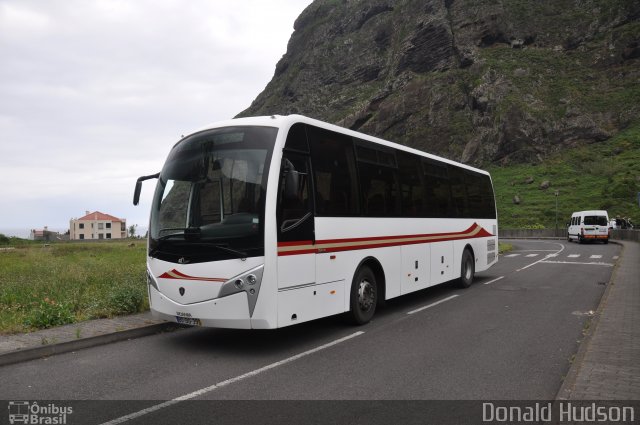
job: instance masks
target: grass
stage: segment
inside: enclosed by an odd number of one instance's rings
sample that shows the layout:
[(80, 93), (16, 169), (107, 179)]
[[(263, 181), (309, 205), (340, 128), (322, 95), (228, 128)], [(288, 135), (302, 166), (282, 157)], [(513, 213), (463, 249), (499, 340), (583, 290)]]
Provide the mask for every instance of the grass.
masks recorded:
[(501, 242), (499, 242), (499, 254), (503, 254), (512, 250), (513, 250), (513, 245), (507, 243)]
[(94, 243), (52, 243), (46, 246), (41, 243), (33, 243), (12, 239), (10, 244), (16, 248), (0, 252), (0, 334), (23, 332), (87, 320), (148, 310), (145, 274), (145, 244), (142, 240), (131, 247), (129, 241), (98, 242)]
[[(640, 210), (637, 197), (640, 190), (640, 124), (636, 124), (606, 142), (588, 145), (567, 150), (550, 157), (541, 164), (536, 165), (524, 164), (501, 167), (494, 166), (488, 168), (493, 177), (500, 226), (504, 228), (554, 228), (556, 217), (556, 200), (558, 228), (562, 228), (573, 211), (596, 209), (608, 210), (610, 217), (630, 217), (634, 223), (640, 222)], [(550, 187), (544, 191), (538, 187), (545, 179), (551, 183)], [(514, 204), (514, 196), (520, 197), (520, 204)], [(533, 183), (527, 183), (527, 179), (533, 178)]]

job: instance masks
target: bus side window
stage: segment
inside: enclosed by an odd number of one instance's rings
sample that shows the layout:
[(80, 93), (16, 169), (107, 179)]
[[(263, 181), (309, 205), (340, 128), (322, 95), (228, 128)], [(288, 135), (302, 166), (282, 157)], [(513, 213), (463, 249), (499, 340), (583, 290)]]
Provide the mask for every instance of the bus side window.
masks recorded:
[(424, 177), (424, 184), (427, 192), (426, 196), (427, 206), (427, 217), (447, 217), (452, 214), (451, 209), (450, 183), (447, 165), (443, 164), (439, 164), (429, 160), (423, 159), (422, 162)]
[(313, 239), (313, 230), (311, 186), (311, 178), (308, 153), (308, 145), (305, 124), (298, 123), (293, 125), (289, 131), (285, 145), (281, 166), (277, 205), (278, 241), (309, 240)]
[(355, 161), (353, 150), (353, 143), (350, 137), (319, 128), (309, 126), (308, 131), (313, 169), (316, 201), (316, 211), (317, 215), (350, 216), (359, 214), (359, 209)]
[(281, 182), (280, 197), (281, 219), (282, 222), (290, 220), (302, 219), (305, 215), (311, 211), (309, 193), (309, 175), (307, 165), (307, 161), (303, 158), (296, 158), (288, 155), (283, 158), (283, 169), (281, 173)]

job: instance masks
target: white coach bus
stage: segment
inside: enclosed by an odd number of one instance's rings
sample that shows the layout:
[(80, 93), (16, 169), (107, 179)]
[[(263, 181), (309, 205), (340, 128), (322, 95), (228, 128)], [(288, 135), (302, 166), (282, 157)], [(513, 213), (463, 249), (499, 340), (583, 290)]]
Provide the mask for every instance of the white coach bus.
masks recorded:
[(138, 204), (142, 180), (158, 178), (150, 216), (147, 267), (150, 308), (156, 317), (185, 324), (234, 328), (277, 328), (345, 312), (358, 324), (368, 323), (380, 302), (455, 279), (463, 288), (471, 285), (475, 272), (485, 270), (497, 261), (497, 216), (491, 178), (487, 172), (396, 144), (298, 115), (233, 119), (204, 129), (181, 139), (172, 149), (160, 173), (138, 178), (133, 204)]

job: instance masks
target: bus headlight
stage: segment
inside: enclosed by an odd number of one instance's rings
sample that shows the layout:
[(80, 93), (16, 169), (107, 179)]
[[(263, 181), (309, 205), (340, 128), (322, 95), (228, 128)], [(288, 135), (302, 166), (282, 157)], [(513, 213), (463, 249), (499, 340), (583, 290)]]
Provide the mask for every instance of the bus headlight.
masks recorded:
[(236, 288), (241, 289), (242, 289), (244, 285), (244, 281), (240, 278), (239, 278), (235, 280), (234, 284)]
[(257, 279), (255, 275), (251, 274), (250, 274), (246, 277), (248, 285), (254, 285), (257, 283)]

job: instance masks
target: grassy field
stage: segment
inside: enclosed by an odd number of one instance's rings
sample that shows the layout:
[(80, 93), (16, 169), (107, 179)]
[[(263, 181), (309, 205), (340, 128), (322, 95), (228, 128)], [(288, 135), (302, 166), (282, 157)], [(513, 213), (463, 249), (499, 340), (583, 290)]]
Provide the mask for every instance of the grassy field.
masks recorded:
[(9, 246), (14, 249), (0, 250), (0, 326), (0, 334), (21, 332), (91, 319), (138, 312), (148, 309), (145, 272), (145, 241), (136, 240), (131, 247), (131, 241), (118, 241), (86, 243), (53, 243), (47, 246), (41, 243), (27, 243), (22, 241), (13, 240), (0, 248)]
[[(522, 164), (505, 167), (488, 167), (494, 181), (500, 228), (554, 228), (556, 217), (556, 199), (558, 227), (562, 229), (573, 211), (596, 209), (608, 210), (610, 217), (630, 217), (634, 223), (640, 224), (640, 210), (637, 197), (640, 190), (640, 125), (635, 125), (606, 142), (583, 146), (562, 152), (537, 165)], [(540, 184), (545, 181), (549, 181), (550, 185), (548, 189), (540, 189)], [(521, 200), (519, 204), (513, 203), (516, 196)]]

